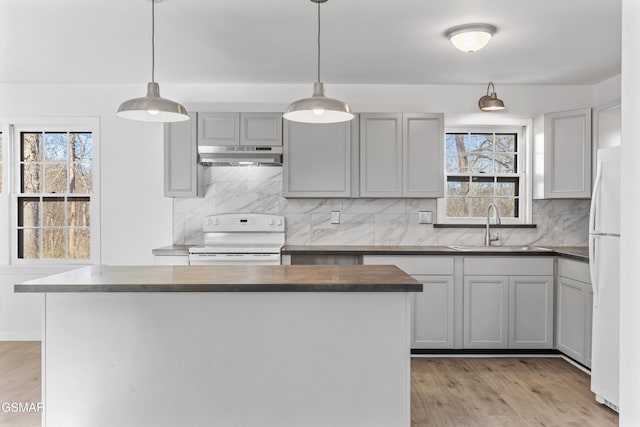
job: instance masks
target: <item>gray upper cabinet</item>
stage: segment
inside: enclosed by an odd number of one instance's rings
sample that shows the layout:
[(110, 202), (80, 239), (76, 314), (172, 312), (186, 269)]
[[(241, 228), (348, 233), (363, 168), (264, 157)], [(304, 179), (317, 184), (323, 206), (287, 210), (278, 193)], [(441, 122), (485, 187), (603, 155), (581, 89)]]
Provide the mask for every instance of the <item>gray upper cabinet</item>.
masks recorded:
[(203, 173), (203, 167), (197, 164), (197, 142), (196, 135), (197, 117), (196, 113), (188, 113), (191, 119), (188, 121), (164, 124), (164, 195), (168, 197), (200, 197), (204, 196)]
[(203, 112), (198, 114), (198, 146), (205, 146), (239, 145), (240, 141), (240, 113), (215, 113)]
[(314, 124), (285, 121), (284, 140), (284, 197), (351, 197), (352, 181), (352, 122), (347, 122), (328, 124)]
[(444, 182), (443, 158), (444, 114), (410, 113), (372, 113), (360, 115), (361, 138), (360, 143), (360, 197), (423, 197), (434, 198), (443, 196)]
[(240, 113), (240, 145), (263, 146), (282, 146), (282, 113)]
[(591, 109), (582, 109), (545, 114), (534, 121), (535, 146), (534, 169), (534, 199), (591, 198)]
[(444, 133), (444, 114), (403, 114), (403, 197), (420, 197), (431, 198), (444, 197), (444, 168), (443, 157), (444, 145), (443, 141)]
[(198, 114), (198, 145), (204, 146), (248, 145), (257, 146), (282, 146), (282, 113), (237, 113), (215, 112), (204, 112)]
[(360, 197), (402, 197), (403, 192), (402, 183), (403, 172), (402, 167), (403, 158), (402, 153), (402, 114), (393, 114), (389, 113), (375, 114), (360, 114), (360, 130), (361, 134), (360, 145)]

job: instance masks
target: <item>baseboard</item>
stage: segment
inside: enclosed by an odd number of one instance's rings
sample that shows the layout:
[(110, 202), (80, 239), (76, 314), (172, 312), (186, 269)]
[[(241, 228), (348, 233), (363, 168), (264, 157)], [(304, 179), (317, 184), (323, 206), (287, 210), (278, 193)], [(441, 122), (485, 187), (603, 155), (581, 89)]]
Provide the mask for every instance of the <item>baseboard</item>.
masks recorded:
[(8, 331), (0, 331), (0, 341), (42, 341), (42, 333), (39, 331), (24, 331), (20, 332)]
[(521, 356), (525, 355), (543, 357), (558, 357), (562, 355), (558, 350), (552, 349), (411, 349), (411, 356), (438, 356), (453, 357), (458, 356), (465, 357), (476, 356), (480, 357), (485, 356), (506, 357)]

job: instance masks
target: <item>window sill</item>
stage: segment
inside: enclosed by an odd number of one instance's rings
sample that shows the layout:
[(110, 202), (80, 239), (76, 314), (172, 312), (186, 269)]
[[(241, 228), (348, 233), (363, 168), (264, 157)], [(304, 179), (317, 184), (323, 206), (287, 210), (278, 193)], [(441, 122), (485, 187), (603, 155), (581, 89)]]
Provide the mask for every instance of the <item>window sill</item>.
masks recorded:
[[(485, 228), (487, 224), (473, 224), (451, 223), (437, 223), (432, 225), (435, 228)], [(537, 228), (537, 224), (490, 224), (491, 228)]]

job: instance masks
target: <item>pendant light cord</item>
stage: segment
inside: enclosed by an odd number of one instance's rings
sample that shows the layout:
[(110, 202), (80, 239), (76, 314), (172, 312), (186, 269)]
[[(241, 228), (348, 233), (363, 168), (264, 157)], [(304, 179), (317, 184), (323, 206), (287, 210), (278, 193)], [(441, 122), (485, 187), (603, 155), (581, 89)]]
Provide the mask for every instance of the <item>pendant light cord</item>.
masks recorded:
[(151, 28), (152, 28), (151, 34), (152, 56), (152, 82), (155, 82), (155, 0), (151, 0), (152, 8), (152, 24)]
[(318, 38), (317, 42), (318, 48), (318, 59), (317, 80), (318, 82), (322, 81), (320, 79), (320, 41), (321, 30), (320, 11), (320, 2), (318, 2), (318, 31)]

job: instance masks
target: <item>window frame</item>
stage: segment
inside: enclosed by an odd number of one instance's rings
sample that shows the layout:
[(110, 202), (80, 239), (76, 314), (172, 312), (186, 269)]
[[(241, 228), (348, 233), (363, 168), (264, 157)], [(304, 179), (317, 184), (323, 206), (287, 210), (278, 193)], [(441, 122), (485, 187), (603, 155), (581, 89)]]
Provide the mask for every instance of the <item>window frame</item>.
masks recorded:
[[(10, 187), (10, 252), (12, 265), (88, 265), (100, 263), (100, 135), (100, 123), (99, 118), (85, 117), (71, 117), (69, 118), (26, 119), (11, 120), (11, 150), (10, 174), (11, 178)], [(92, 136), (92, 193), (88, 194), (90, 198), (90, 211), (91, 219), (89, 227), (90, 237), (90, 259), (82, 259), (64, 258), (60, 259), (26, 259), (18, 257), (18, 223), (19, 217), (18, 213), (20, 197), (55, 197), (53, 193), (21, 193), (21, 163), (20, 136), (22, 132), (35, 132), (68, 132), (79, 131), (90, 132)], [(76, 195), (68, 193), (59, 193), (64, 197), (75, 197)], [(79, 193), (77, 197), (86, 197), (88, 193)]]
[(502, 174), (498, 173), (486, 174), (491, 177), (514, 176), (519, 176), (519, 218), (502, 218), (502, 224), (531, 224), (532, 214), (532, 197), (531, 136), (531, 120), (511, 120), (507, 123), (485, 124), (466, 124), (462, 122), (449, 123), (445, 128), (445, 136), (443, 142), (443, 160), (444, 165), (443, 190), (444, 197), (437, 199), (438, 222), (444, 224), (456, 224), (461, 225), (486, 224), (486, 217), (468, 217), (460, 218), (447, 216), (447, 176), (458, 176), (459, 174), (448, 175), (446, 167), (447, 152), (446, 147), (446, 134), (453, 133), (492, 133), (496, 134), (507, 133), (517, 133), (518, 146), (517, 157), (517, 174)]

